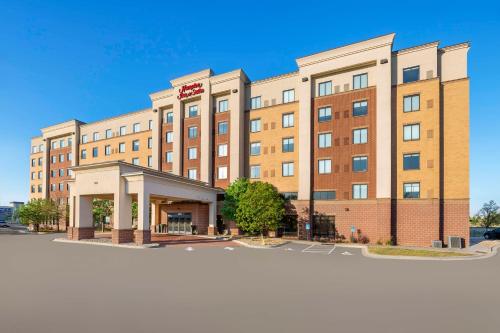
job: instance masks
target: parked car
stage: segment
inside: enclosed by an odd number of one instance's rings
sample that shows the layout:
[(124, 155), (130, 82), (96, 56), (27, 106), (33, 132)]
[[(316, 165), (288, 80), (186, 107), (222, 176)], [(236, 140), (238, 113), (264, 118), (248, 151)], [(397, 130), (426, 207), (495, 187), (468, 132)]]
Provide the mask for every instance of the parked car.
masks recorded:
[(0, 228), (6, 228), (11, 227), (5, 223), (6, 222), (1, 221), (0, 224)]
[(497, 229), (490, 230), (484, 233), (484, 238), (487, 239), (500, 239), (500, 228), (495, 228)]

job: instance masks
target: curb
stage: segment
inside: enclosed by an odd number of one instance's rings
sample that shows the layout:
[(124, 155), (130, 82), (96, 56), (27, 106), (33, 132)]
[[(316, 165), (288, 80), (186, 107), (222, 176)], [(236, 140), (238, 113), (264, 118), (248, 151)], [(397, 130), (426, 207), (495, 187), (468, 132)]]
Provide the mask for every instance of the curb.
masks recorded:
[(140, 245), (115, 244), (109, 243), (104, 243), (92, 241), (78, 240), (80, 241), (69, 240), (65, 238), (56, 238), (51, 241), (56, 242), (74, 244), (93, 245), (98, 246), (115, 247), (119, 248), (138, 249), (142, 250), (143, 249), (158, 248), (160, 244), (156, 243), (155, 243)]
[(368, 258), (377, 259), (407, 260), (428, 261), (459, 261), (478, 260), (487, 259), (496, 255), (497, 255), (500, 245), (496, 245), (492, 250), (493, 251), (485, 255), (479, 254), (473, 254), (468, 257), (441, 257), (443, 258), (435, 257), (423, 257), (403, 256), (383, 255), (373, 254), (369, 252), (366, 246), (362, 248), (362, 255)]
[(231, 241), (243, 246), (244, 247), (256, 249), (263, 249), (268, 250), (277, 248), (284, 245), (288, 244), (290, 242), (286, 242), (282, 244), (269, 246), (263, 246), (251, 245), (241, 241), (232, 239)]

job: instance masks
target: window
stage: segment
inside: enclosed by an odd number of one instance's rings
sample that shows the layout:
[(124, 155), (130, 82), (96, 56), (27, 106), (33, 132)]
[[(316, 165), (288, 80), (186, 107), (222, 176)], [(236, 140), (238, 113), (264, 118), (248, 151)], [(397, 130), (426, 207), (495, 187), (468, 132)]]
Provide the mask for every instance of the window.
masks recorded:
[(366, 73), (362, 74), (356, 75), (353, 76), (353, 89), (360, 89), (368, 87), (368, 74)]
[(56, 155), (52, 155), (51, 158), (51, 163), (54, 164), (57, 162), (57, 156)]
[(218, 133), (219, 135), (226, 134), (227, 134), (228, 128), (228, 123), (226, 122), (219, 122), (218, 125)]
[(39, 184), (38, 187), (37, 191), (39, 192), (37, 193), (41, 193), (42, 191), (42, 185)]
[(174, 116), (173, 112), (167, 112), (166, 115), (166, 123), (169, 124), (173, 123)]
[(53, 178), (56, 176), (56, 171), (55, 170), (51, 170), (50, 174), (52, 179)]
[(411, 124), (407, 125), (403, 125), (403, 140), (406, 141), (415, 141), (420, 139), (420, 124)]
[(294, 89), (289, 89), (291, 90), (287, 90), (283, 91), (283, 103), (287, 103), (294, 102), (295, 100), (295, 98)]
[(112, 137), (112, 130), (110, 129), (106, 129), (105, 134), (105, 138), (108, 139)]
[(191, 160), (197, 159), (197, 148), (195, 147), (190, 147), (192, 148), (188, 148), (188, 159)]
[(44, 160), (40, 157), (39, 159), (38, 157), (38, 166), (42, 166), (42, 161)]
[(63, 177), (64, 175), (64, 169), (59, 169), (59, 177)]
[(31, 193), (35, 193), (35, 187), (33, 184), (31, 187)]
[(217, 170), (217, 175), (218, 179), (227, 179), (227, 166), (219, 166)]
[(259, 155), (260, 155), (261, 147), (261, 146), (260, 142), (252, 142), (250, 145), (250, 155), (254, 156)]
[(313, 200), (335, 200), (336, 198), (336, 191), (314, 191), (313, 194)]
[(319, 148), (326, 148), (331, 147), (331, 145), (332, 133), (320, 133), (322, 134), (318, 134), (318, 140)]
[(88, 138), (87, 135), (82, 135), (81, 140), (83, 144), (87, 143), (88, 142)]
[(227, 151), (228, 145), (226, 144), (222, 144), (218, 145), (218, 157), (226, 157), (227, 155)]
[(132, 143), (132, 151), (139, 151), (139, 140), (134, 140)]
[(288, 138), (283, 138), (282, 143), (282, 152), (293, 152), (294, 150), (294, 138), (292, 137)]
[(408, 198), (420, 198), (420, 183), (416, 182), (417, 183), (404, 183), (403, 186), (403, 196), (405, 199)]
[(294, 163), (292, 162), (283, 162), (282, 165), (282, 176), (285, 177), (289, 177), (294, 175)]
[(251, 165), (250, 168), (250, 178), (255, 179), (260, 178), (260, 165)]
[(251, 100), (251, 109), (257, 109), (261, 107), (261, 96), (256, 96), (258, 97), (252, 97)]
[(368, 185), (366, 184), (354, 184), (352, 187), (353, 194), (353, 199), (367, 199), (367, 195)]
[(125, 143), (119, 143), (119, 153), (125, 153), (126, 146)]
[(367, 170), (368, 165), (367, 164), (367, 156), (356, 156), (358, 157), (353, 157), (352, 166), (353, 173), (354, 172), (366, 172)]
[(139, 158), (133, 158), (132, 160), (132, 164), (137, 165), (141, 164), (139, 162)]
[(170, 131), (166, 133), (166, 143), (172, 143), (173, 141), (173, 133), (174, 132)]
[(368, 129), (366, 128), (362, 128), (364, 129), (357, 129), (353, 130), (353, 144), (363, 144), (367, 143)]
[(410, 112), (419, 111), (420, 109), (420, 95), (418, 94), (415, 95), (407, 96), (404, 97), (403, 110), (405, 112)]
[(166, 154), (166, 158), (165, 158), (167, 163), (172, 163), (173, 161), (173, 152), (171, 151), (167, 151)]
[(67, 159), (68, 161), (72, 161), (72, 153), (68, 153), (67, 155)]
[(67, 175), (69, 176), (73, 176), (73, 173), (71, 169), (67, 169)]
[(64, 184), (63, 183), (59, 183), (59, 191), (63, 191), (64, 189)]
[(86, 149), (82, 149), (81, 152), (81, 159), (86, 159), (87, 155), (87, 153)]
[(51, 187), (51, 191), (55, 191), (56, 189), (56, 184), (51, 184), (50, 189)]
[(418, 153), (415, 153), (411, 154), (404, 154), (403, 157), (403, 170), (416, 170), (420, 169), (420, 154)]
[(151, 130), (152, 130), (153, 126), (153, 120), (149, 120), (148, 123), (148, 129)]
[(331, 108), (332, 107), (323, 107), (318, 109), (318, 121), (320, 122), (329, 121), (332, 119)]
[(227, 112), (228, 110), (228, 100), (220, 100), (218, 103), (218, 112)]
[(57, 142), (56, 141), (52, 141), (51, 144), (51, 149), (56, 149), (57, 147)]
[(140, 131), (140, 123), (134, 123), (133, 126), (133, 133), (141, 132)]
[(331, 173), (331, 160), (329, 159), (325, 159), (321, 160), (318, 160), (318, 173), (321, 174), (327, 174)]
[(59, 162), (64, 162), (65, 158), (65, 155), (63, 154), (59, 154)]
[(328, 82), (319, 83), (318, 92), (318, 96), (323, 96), (332, 94), (332, 82), (330, 81), (326, 81)]
[(283, 114), (282, 119), (282, 127), (285, 128), (293, 127), (294, 125), (294, 114), (292, 113), (285, 113), (287, 114)]
[(193, 106), (189, 106), (188, 111), (188, 117), (194, 117), (198, 116), (198, 106), (196, 105), (191, 105)]
[(256, 132), (260, 132), (261, 128), (261, 122), (260, 118), (258, 119), (252, 119), (250, 122), (250, 132), (254, 133)]
[(59, 142), (59, 147), (61, 148), (65, 148), (66, 146), (66, 141), (63, 139), (62, 138)]
[(191, 179), (196, 180), (197, 178), (197, 169), (188, 169), (188, 178)]
[(31, 173), (31, 178), (32, 180), (36, 179), (36, 173), (34, 172)]
[(366, 101), (360, 101), (358, 102), (354, 102), (353, 105), (353, 116), (363, 116), (367, 115), (368, 109), (368, 102)]
[(403, 70), (403, 83), (407, 83), (417, 81), (420, 79), (420, 75), (419, 66), (413, 66), (415, 67), (405, 68)]
[(69, 146), (71, 147), (72, 145), (72, 139), (70, 138), (67, 139), (68, 145)]
[(152, 137), (149, 137), (147, 143), (147, 145), (148, 149), (152, 149)]
[(105, 148), (105, 155), (108, 156), (111, 154), (111, 147), (110, 145), (106, 145)]
[(188, 138), (194, 139), (192, 138), (197, 138), (198, 134), (197, 127), (195, 126), (191, 127), (188, 127)]
[(147, 160), (148, 162), (147, 163), (148, 167), (152, 167), (152, 156), (148, 156)]
[(92, 157), (98, 157), (98, 147), (93, 147), (92, 150)]
[(297, 200), (298, 198), (298, 192), (281, 192), (282, 195), (285, 200)]
[(119, 128), (119, 132), (120, 136), (126, 135), (126, 126), (122, 126)]
[(36, 161), (37, 160), (33, 159), (31, 161), (31, 166), (36, 166)]
[(42, 171), (39, 171), (38, 174), (38, 179), (42, 179)]
[(93, 141), (98, 141), (100, 138), (100, 134), (98, 132), (94, 132), (93, 135)]

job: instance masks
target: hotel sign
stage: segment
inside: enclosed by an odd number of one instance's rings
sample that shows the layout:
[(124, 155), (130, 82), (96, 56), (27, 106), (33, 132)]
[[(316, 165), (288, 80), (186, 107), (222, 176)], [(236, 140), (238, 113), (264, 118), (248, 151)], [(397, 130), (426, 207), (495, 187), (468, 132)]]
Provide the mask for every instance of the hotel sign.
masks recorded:
[(192, 83), (194, 84), (184, 85), (178, 90), (179, 93), (177, 97), (179, 100), (195, 96), (204, 93), (203, 83)]

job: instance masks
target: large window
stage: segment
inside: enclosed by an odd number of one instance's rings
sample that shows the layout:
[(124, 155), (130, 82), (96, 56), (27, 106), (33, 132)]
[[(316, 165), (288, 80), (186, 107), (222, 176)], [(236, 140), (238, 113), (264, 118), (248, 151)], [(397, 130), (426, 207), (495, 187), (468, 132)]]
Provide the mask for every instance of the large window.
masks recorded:
[(141, 132), (140, 131), (140, 123), (134, 123), (133, 126), (133, 133)]
[(336, 198), (336, 191), (314, 191), (313, 194), (313, 199), (316, 200), (335, 200)]
[(251, 165), (250, 168), (250, 178), (255, 179), (260, 178), (260, 165)]
[(366, 73), (362, 74), (356, 75), (353, 76), (353, 89), (360, 89), (368, 87), (368, 74)]
[(191, 160), (197, 159), (197, 148), (195, 147), (190, 147), (192, 148), (188, 148), (188, 159)]
[(332, 135), (332, 133), (320, 133), (322, 134), (318, 134), (318, 140), (319, 148), (326, 148), (331, 147)]
[(193, 138), (197, 138), (198, 134), (198, 128), (195, 126), (193, 126), (188, 128), (188, 138), (193, 139)]
[(139, 140), (134, 140), (132, 143), (132, 151), (139, 151)]
[(219, 122), (218, 125), (218, 135), (227, 134), (228, 130), (228, 123), (226, 122)]
[(329, 159), (320, 159), (322, 160), (318, 160), (318, 173), (321, 174), (327, 174), (331, 173), (331, 160)]
[(323, 96), (332, 94), (332, 82), (330, 81), (325, 82), (319, 83), (318, 88), (318, 96)]
[(368, 102), (366, 101), (360, 101), (358, 102), (354, 102), (353, 105), (353, 115), (354, 117), (359, 116), (363, 116), (367, 115), (368, 109)]
[(169, 124), (173, 123), (174, 116), (173, 112), (167, 112), (166, 115), (166, 123)]
[(282, 165), (282, 176), (285, 177), (289, 177), (294, 175), (294, 163), (292, 162), (283, 162)]
[(259, 155), (260, 155), (261, 150), (261, 146), (260, 142), (252, 142), (250, 145), (250, 155), (254, 156)]
[(261, 120), (259, 119), (252, 119), (250, 122), (250, 132), (254, 133), (256, 132), (260, 132), (261, 128)]
[(416, 95), (406, 96), (404, 98), (404, 108), (404, 112), (410, 112), (419, 111), (420, 109), (420, 95), (418, 94), (414, 94)]
[(294, 114), (292, 113), (287, 113), (282, 115), (282, 127), (285, 128), (293, 127), (294, 125)]
[(228, 153), (228, 145), (226, 144), (221, 144), (219, 145), (218, 146), (218, 157), (226, 157)]
[(283, 138), (282, 141), (282, 152), (293, 152), (294, 150), (294, 138), (292, 137), (288, 138)]
[(167, 163), (172, 163), (173, 161), (173, 152), (171, 151), (167, 151), (166, 154), (165, 159)]
[(198, 106), (196, 105), (191, 105), (193, 106), (189, 106), (188, 111), (188, 116), (189, 118), (198, 116)]
[(412, 141), (419, 140), (420, 138), (420, 124), (410, 124), (408, 125), (404, 125), (403, 128), (403, 140), (406, 141)]
[(98, 147), (94, 147), (93, 149), (92, 147), (92, 157), (96, 158), (97, 156), (98, 158)]
[(420, 198), (420, 183), (416, 182), (414, 183), (404, 183), (403, 186), (403, 197), (406, 198)]
[(188, 178), (191, 179), (196, 180), (197, 178), (197, 169), (188, 169)]
[(221, 112), (227, 112), (229, 110), (228, 105), (228, 100), (220, 100), (218, 103), (218, 110), (216, 110), (220, 113)]
[(126, 126), (122, 126), (119, 128), (119, 132), (120, 136), (126, 135)]
[(227, 179), (227, 166), (219, 166), (217, 169), (217, 178), (223, 180), (223, 179)]
[(167, 132), (166, 133), (166, 143), (172, 143), (173, 141), (173, 132), (171, 131)]
[(119, 153), (125, 153), (126, 147), (125, 143), (119, 143)]
[(354, 172), (366, 172), (368, 167), (367, 160), (368, 162), (368, 157), (366, 156), (355, 156), (357, 157), (353, 157), (352, 166), (353, 173)]
[(252, 97), (251, 100), (251, 109), (257, 109), (261, 107), (261, 96), (256, 96), (258, 97)]
[(291, 90), (287, 90), (283, 91), (283, 103), (287, 103), (294, 102), (295, 100), (295, 98), (294, 89), (289, 89)]
[(330, 121), (332, 118), (332, 112), (331, 107), (322, 107), (318, 109), (318, 120), (319, 122)]
[(353, 130), (353, 144), (363, 144), (367, 143), (368, 131), (368, 129), (367, 128), (363, 128), (361, 129), (357, 129)]
[(407, 83), (417, 81), (420, 79), (420, 70), (419, 66), (413, 66), (415, 67), (405, 68), (403, 70), (403, 83)]
[(353, 194), (353, 199), (367, 199), (368, 195), (368, 185), (366, 184), (354, 184), (352, 187)]
[(404, 154), (403, 157), (403, 169), (406, 170), (416, 170), (420, 169), (420, 154), (418, 153), (414, 153), (412, 154)]

